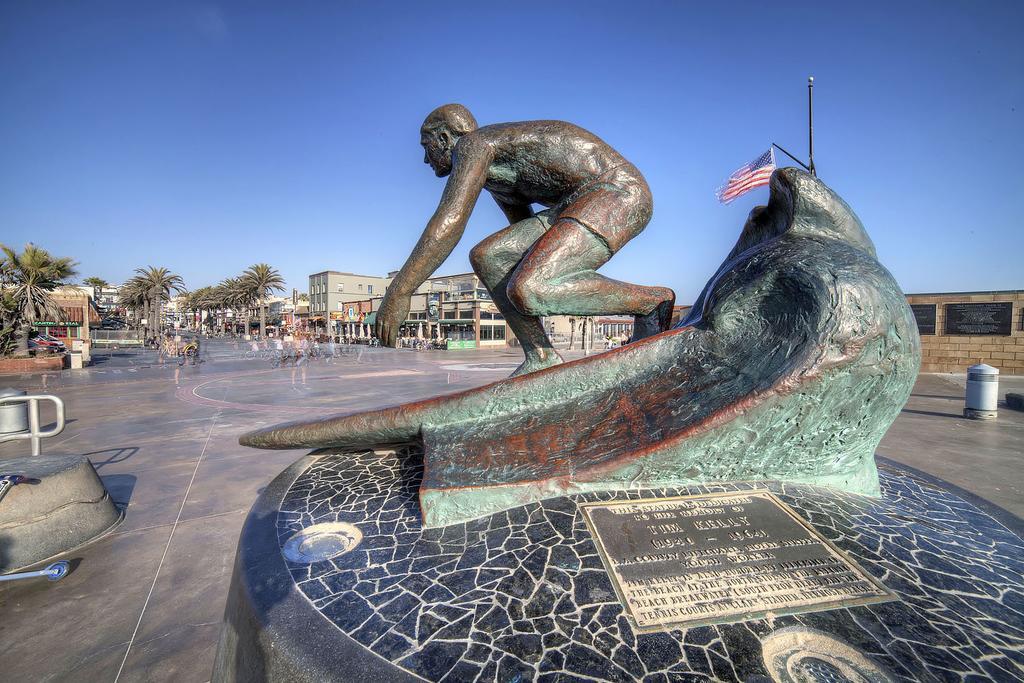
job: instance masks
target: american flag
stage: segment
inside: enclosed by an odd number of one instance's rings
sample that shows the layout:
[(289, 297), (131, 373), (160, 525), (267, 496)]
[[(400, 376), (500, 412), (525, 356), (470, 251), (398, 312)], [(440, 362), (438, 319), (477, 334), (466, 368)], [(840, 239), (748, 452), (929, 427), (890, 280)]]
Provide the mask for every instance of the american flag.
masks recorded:
[(729, 178), (726, 184), (718, 189), (717, 194), (719, 200), (726, 204), (743, 194), (755, 188), (768, 184), (772, 173), (776, 169), (774, 154), (774, 148), (769, 147), (769, 150), (750, 163), (736, 170)]

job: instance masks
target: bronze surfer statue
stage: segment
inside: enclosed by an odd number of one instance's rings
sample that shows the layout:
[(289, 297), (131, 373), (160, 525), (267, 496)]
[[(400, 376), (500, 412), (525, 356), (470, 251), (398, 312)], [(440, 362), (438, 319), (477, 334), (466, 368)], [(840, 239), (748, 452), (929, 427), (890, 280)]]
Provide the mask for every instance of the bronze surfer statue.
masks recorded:
[[(632, 342), (669, 329), (675, 296), (669, 288), (634, 285), (608, 278), (595, 272), (646, 226), (652, 215), (653, 198), (645, 180), (637, 169), (601, 139), (574, 124), (557, 121), (512, 122), (481, 127), (463, 105), (447, 104), (432, 111), (423, 124), (420, 137), (427, 162), (439, 177), (449, 177), (440, 203), (404, 266), (392, 282), (376, 315), (375, 332), (385, 346), (395, 346), (400, 326), (409, 314), (411, 294), (441, 265), (459, 241), (482, 189), (489, 191), (511, 224), (473, 247), (469, 260), (523, 347), (526, 358), (514, 375), (536, 371), (562, 362), (544, 330), (539, 317), (553, 315), (633, 315), (635, 319)], [(545, 208), (535, 213), (534, 204)]]

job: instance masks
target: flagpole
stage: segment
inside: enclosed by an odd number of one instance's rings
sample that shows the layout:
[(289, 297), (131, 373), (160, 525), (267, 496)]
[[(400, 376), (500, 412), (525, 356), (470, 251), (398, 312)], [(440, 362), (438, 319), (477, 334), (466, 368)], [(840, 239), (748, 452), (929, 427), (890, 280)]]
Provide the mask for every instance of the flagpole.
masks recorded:
[(813, 96), (814, 76), (808, 76), (808, 100), (809, 134), (809, 172), (816, 177), (816, 171), (813, 156)]

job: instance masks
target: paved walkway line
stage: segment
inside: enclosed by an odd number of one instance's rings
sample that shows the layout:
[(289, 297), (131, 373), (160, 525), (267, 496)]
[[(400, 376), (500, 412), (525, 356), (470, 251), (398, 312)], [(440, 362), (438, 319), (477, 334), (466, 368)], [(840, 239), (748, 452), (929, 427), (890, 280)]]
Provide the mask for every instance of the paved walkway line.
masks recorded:
[(132, 647), (134, 643), (149, 603), (151, 599), (175, 532), (180, 521), (191, 489), (212, 437), (219, 413), (211, 421), (210, 429), (200, 455), (197, 461), (169, 535), (150, 588), (143, 605), (137, 622), (114, 680), (115, 683), (119, 680)]

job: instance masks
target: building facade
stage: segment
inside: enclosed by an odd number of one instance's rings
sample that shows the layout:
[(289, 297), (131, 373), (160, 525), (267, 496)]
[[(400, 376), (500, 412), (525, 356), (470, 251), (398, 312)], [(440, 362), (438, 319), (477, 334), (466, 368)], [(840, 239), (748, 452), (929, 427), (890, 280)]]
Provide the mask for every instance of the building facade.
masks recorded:
[(345, 303), (382, 297), (391, 281), (392, 277), (381, 277), (334, 271), (323, 271), (309, 276), (309, 323), (319, 323), (323, 326), (330, 321), (330, 312), (340, 312), (346, 310)]
[(93, 288), (92, 295), (96, 306), (102, 314), (113, 313), (119, 306), (119, 292), (120, 290), (118, 286), (101, 287)]
[[(515, 343), (515, 338), (479, 278), (473, 272), (455, 275), (434, 277), (424, 282), (411, 297), (410, 312), (400, 327), (399, 337), (449, 340), (449, 348), (469, 348), (503, 346)], [(362, 336), (375, 322), (375, 316), (383, 297), (382, 292), (374, 297), (356, 301), (343, 302), (339, 311), (328, 311), (330, 327), (334, 334)]]
[(32, 326), (39, 332), (64, 340), (70, 348), (73, 340), (90, 340), (90, 327), (98, 326), (101, 320), (100, 315), (92, 299), (91, 288), (72, 286), (65, 286), (53, 291), (50, 295), (60, 308), (60, 316), (36, 321)]

